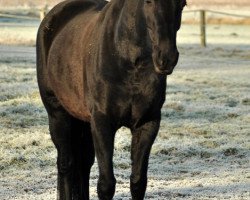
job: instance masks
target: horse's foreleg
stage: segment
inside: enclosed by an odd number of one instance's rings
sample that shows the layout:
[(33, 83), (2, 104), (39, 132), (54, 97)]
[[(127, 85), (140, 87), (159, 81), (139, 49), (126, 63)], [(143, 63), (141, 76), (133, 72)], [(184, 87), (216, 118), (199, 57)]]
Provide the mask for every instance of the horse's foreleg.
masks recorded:
[(130, 179), (130, 186), (132, 197), (133, 200), (142, 200), (144, 199), (147, 183), (147, 173), (149, 156), (152, 145), (155, 139), (159, 129), (159, 123), (161, 123), (157, 120), (158, 121), (151, 121), (136, 129), (132, 130), (132, 136), (131, 156), (132, 162), (132, 173)]
[(97, 189), (99, 199), (102, 200), (110, 200), (113, 198), (115, 191), (115, 186), (116, 182), (113, 171), (113, 161), (112, 163), (113, 155), (114, 140), (115, 130), (112, 128), (110, 120), (106, 119), (108, 118), (102, 114), (96, 113), (92, 115), (92, 120), (91, 125), (94, 144), (95, 148), (95, 151), (98, 163), (99, 171), (99, 177)]

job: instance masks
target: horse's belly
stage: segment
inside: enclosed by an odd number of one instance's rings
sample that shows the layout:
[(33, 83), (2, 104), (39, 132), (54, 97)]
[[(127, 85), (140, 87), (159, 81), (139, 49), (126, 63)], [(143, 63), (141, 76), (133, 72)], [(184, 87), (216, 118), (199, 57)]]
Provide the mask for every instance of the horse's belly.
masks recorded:
[(83, 97), (78, 97), (74, 94), (70, 95), (72, 94), (65, 92), (66, 93), (57, 91), (55, 94), (62, 105), (66, 110), (70, 114), (76, 118), (77, 118), (81, 120), (89, 122), (91, 118), (91, 116), (89, 111), (87, 107)]
[(83, 80), (80, 76), (81, 73), (72, 75), (71, 73), (67, 74), (68, 73), (64, 74), (63, 75), (57, 72), (53, 72), (55, 73), (50, 73), (50, 83), (53, 91), (62, 106), (73, 116), (79, 119), (86, 121), (90, 121), (90, 113), (87, 107), (85, 98), (84, 93)]
[(90, 113), (88, 107), (87, 109), (86, 101), (85, 99), (83, 86), (82, 79), (68, 75), (60, 77), (59, 73), (49, 74), (50, 80), (50, 84), (53, 91), (60, 103), (65, 109), (67, 112), (76, 118), (80, 119), (84, 121), (90, 121)]

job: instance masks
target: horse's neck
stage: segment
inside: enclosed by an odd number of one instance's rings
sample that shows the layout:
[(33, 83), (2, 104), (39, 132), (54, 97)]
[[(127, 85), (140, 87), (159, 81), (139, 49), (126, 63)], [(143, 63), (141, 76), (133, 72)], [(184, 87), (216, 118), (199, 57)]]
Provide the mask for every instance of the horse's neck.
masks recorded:
[(143, 0), (126, 0), (121, 10), (120, 11), (119, 17), (117, 21), (117, 27), (115, 31), (114, 37), (115, 43), (116, 48), (119, 53), (124, 59), (129, 60), (133, 63), (135, 63), (136, 59), (142, 55), (144, 50), (147, 45), (147, 34), (145, 22), (142, 9), (143, 9)]
[(125, 21), (126, 26), (125, 28), (131, 29), (136, 28), (137, 20), (140, 20), (137, 18), (141, 18), (142, 6), (141, 0), (126, 0), (124, 4), (121, 15), (121, 21), (122, 19), (124, 23)]

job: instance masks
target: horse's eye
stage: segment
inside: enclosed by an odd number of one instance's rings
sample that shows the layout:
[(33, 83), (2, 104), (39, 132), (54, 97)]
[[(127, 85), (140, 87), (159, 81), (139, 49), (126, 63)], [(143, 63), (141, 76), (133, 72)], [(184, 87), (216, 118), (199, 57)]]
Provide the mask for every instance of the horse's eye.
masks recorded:
[(145, 1), (147, 4), (151, 4), (152, 2), (152, 0), (147, 0)]

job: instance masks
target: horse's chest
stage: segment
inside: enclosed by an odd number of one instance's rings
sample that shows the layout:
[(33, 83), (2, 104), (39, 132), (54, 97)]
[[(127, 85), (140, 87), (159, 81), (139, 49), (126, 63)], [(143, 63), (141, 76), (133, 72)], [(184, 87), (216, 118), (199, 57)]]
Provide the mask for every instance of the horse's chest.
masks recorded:
[(115, 103), (116, 111), (120, 110), (120, 117), (125, 120), (123, 121), (131, 124), (136, 123), (142, 119), (146, 117), (147, 118), (155, 115), (159, 113), (165, 98), (166, 81), (157, 78), (159, 77), (152, 76), (154, 77), (149, 76), (150, 77), (145, 77), (141, 80), (136, 79), (132, 79), (132, 81), (124, 87), (125, 89), (123, 93), (123, 98), (117, 99), (118, 101)]

